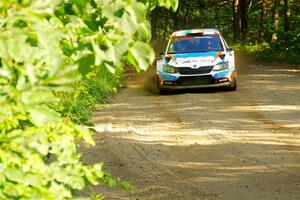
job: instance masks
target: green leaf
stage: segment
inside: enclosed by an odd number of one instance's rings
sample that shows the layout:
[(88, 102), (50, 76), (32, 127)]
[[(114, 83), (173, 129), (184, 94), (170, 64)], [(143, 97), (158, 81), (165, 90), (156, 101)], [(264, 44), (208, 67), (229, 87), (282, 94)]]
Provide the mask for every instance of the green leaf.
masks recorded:
[(79, 65), (79, 72), (83, 75), (84, 75), (92, 71), (93, 66), (95, 63), (95, 55), (93, 54), (89, 54), (84, 57), (83, 57), (77, 61)]
[(76, 13), (79, 15), (84, 15), (84, 14), (89, 3), (89, 0), (73, 0), (73, 9), (75, 12)]
[(40, 104), (53, 103), (57, 101), (57, 99), (49, 88), (45, 87), (38, 87), (40, 88), (35, 88), (31, 90), (23, 92), (21, 95), (21, 99), (24, 104)]
[(39, 176), (41, 175), (33, 174), (26, 174), (25, 178), (26, 182), (25, 180), (25, 185), (29, 185), (39, 187), (43, 185), (43, 177)]
[(68, 85), (75, 82), (76, 81), (78, 81), (80, 77), (78, 73), (77, 74), (78, 66), (76, 65), (67, 65), (60, 67), (60, 69), (54, 74), (44, 81), (46, 85), (47, 84), (52, 85), (56, 87), (62, 87), (66, 85)]
[(85, 179), (84, 181), (83, 177), (79, 176), (71, 176), (69, 177), (70, 179), (71, 180), (66, 183), (68, 184), (74, 189), (80, 190), (84, 188), (85, 184)]
[(118, 9), (118, 10), (114, 12), (114, 16), (121, 18), (123, 16), (125, 9), (123, 8), (122, 8)]
[(130, 184), (130, 183), (126, 181), (122, 181), (120, 185), (122, 189), (127, 190), (135, 189), (134, 188), (134, 186)]
[[(126, 3), (122, 1), (116, 1), (112, 3), (105, 6), (103, 12), (104, 16), (108, 19), (108, 22), (112, 24), (121, 31), (127, 34), (132, 35), (136, 32), (138, 24), (138, 20), (140, 20), (141, 16), (141, 15), (135, 12), (130, 6), (126, 6)], [(141, 4), (140, 7), (138, 5), (137, 8), (141, 9)], [(117, 12), (117, 13), (114, 12), (118, 11)]]
[(42, 15), (49, 15), (53, 14), (54, 10), (54, 8), (60, 4), (61, 2), (61, 0), (53, 0), (49, 1), (41, 0), (35, 0), (34, 2), (33, 0), (29, 8), (37, 14)]
[(103, 167), (103, 163), (100, 163), (96, 164), (93, 166), (93, 170), (95, 174), (98, 178), (102, 178), (104, 176)]
[(104, 65), (113, 75), (116, 71), (116, 70), (112, 65), (108, 63), (104, 63)]
[(118, 185), (115, 179), (109, 177), (107, 178), (107, 182), (109, 186), (110, 187), (116, 187)]
[(23, 183), (25, 179), (24, 178), (23, 174), (19, 169), (13, 168), (9, 168), (5, 171), (5, 175), (8, 180), (17, 182), (22, 183)]
[(129, 7), (128, 5), (126, 8), (127, 12), (129, 12), (130, 17), (135, 19), (137, 22), (138, 23), (143, 23), (145, 21), (146, 15), (146, 5), (140, 2), (132, 2)]
[(87, 166), (83, 168), (83, 169), (85, 173), (85, 178), (91, 183), (95, 185), (99, 184), (100, 182), (99, 178), (92, 172), (92, 169), (89, 165), (87, 168)]
[(178, 7), (179, 3), (179, 0), (159, 0), (159, 5), (167, 8), (168, 9), (172, 8), (173, 11), (176, 11)]
[(50, 123), (55, 123), (61, 121), (60, 116), (58, 113), (51, 109), (45, 106), (36, 106), (34, 107), (30, 107), (27, 109), (29, 113), (31, 118), (31, 122), (36, 125), (44, 125)]
[(82, 136), (85, 142), (93, 146), (95, 146), (96, 145), (94, 140), (93, 139), (92, 135), (93, 137), (93, 135), (91, 131), (86, 130), (86, 131), (83, 132)]
[(135, 32), (135, 36), (137, 40), (145, 42), (149, 42), (151, 38), (151, 31), (150, 27), (151, 27), (150, 23), (145, 22), (145, 23), (139, 25), (139, 26), (136, 33)]
[(32, 135), (30, 141), (28, 141), (28, 146), (34, 149), (41, 154), (45, 156), (48, 155), (50, 146), (51, 146), (48, 141), (48, 135), (45, 134), (47, 133), (40, 132), (42, 133)]
[(148, 67), (153, 63), (155, 56), (153, 49), (149, 46), (151, 45), (138, 41), (136, 41), (130, 49), (127, 57), (127, 61), (131, 64), (137, 69), (147, 70)]

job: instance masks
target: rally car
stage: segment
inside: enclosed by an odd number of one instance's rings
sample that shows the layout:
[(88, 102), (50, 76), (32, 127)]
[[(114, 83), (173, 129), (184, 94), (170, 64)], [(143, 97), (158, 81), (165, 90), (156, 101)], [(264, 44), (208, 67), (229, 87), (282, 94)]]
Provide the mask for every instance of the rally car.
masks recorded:
[(174, 32), (172, 35), (165, 52), (161, 52), (162, 59), (157, 61), (157, 85), (160, 93), (164, 93), (169, 90), (174, 89), (202, 88), (219, 87), (223, 87), (231, 91), (235, 91), (237, 88), (237, 74), (235, 68), (234, 52), (233, 49), (229, 48), (226, 42), (220, 33), (220, 31), (216, 29), (194, 29), (190, 30), (185, 30)]

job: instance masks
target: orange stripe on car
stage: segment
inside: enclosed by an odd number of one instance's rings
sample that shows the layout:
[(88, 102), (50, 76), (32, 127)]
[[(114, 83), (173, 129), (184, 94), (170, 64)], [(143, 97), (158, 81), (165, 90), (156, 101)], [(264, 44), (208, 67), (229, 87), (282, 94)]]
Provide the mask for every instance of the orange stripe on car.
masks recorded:
[(233, 71), (230, 76), (230, 81), (234, 80), (236, 77), (236, 71)]
[(162, 85), (163, 85), (164, 82), (162, 78), (158, 75), (157, 76), (158, 80), (161, 86)]
[(222, 55), (222, 51), (219, 51), (215, 57), (214, 59), (214, 63), (216, 61), (218, 57)]
[(166, 54), (166, 56), (170, 58), (177, 64), (178, 64), (175, 59), (171, 54)]

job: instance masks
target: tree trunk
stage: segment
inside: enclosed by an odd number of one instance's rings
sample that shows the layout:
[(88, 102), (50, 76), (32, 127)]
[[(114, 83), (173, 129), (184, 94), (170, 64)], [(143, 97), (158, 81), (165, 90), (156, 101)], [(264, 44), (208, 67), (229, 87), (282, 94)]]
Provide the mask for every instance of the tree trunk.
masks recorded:
[(233, 12), (233, 25), (234, 39), (233, 37), (234, 41), (235, 42), (240, 42), (241, 40), (241, 19), (240, 4), (240, 0), (233, 0), (232, 6)]
[(158, 8), (154, 8), (156, 9), (152, 10), (151, 15), (151, 27), (152, 39), (156, 39), (157, 37), (157, 27), (158, 11), (157, 13)]
[(266, 18), (267, 10), (267, 6), (266, 2), (267, 4), (266, 0), (262, 0), (260, 7), (261, 9), (260, 18), (260, 22), (259, 37), (258, 41), (261, 42), (263, 42), (265, 39), (265, 25), (264, 25)]
[(187, 3), (183, 3), (184, 7), (185, 7), (184, 22), (184, 28), (187, 28), (188, 22), (189, 13), (190, 9), (190, 4), (189, 3), (191, 2), (187, 1), (185, 2)]
[(248, 30), (248, 11), (249, 1), (247, 0), (240, 0), (240, 8), (241, 24), (241, 28), (242, 36), (241, 34), (242, 40), (243, 41), (245, 41), (247, 36)]
[(286, 32), (290, 31), (290, 19), (291, 13), (290, 4), (289, 0), (284, 0), (284, 31)]
[(273, 15), (273, 28), (272, 41), (276, 41), (278, 38), (278, 33), (279, 17), (279, 10), (280, 0), (274, 0)]
[(173, 15), (173, 27), (174, 31), (178, 31), (178, 27), (179, 23), (178, 24), (179, 21), (177, 13), (178, 13), (178, 8), (177, 11), (172, 13)]

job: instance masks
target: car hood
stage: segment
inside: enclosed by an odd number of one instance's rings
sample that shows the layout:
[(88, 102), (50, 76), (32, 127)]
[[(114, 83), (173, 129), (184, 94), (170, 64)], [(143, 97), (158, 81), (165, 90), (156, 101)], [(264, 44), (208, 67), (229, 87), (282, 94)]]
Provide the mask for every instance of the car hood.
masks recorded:
[(204, 66), (209, 66), (214, 65), (223, 61), (220, 57), (220, 56), (224, 54), (222, 51), (218, 51), (220, 52), (212, 52), (198, 53), (194, 53), (174, 54), (167, 54), (166, 57), (170, 58), (168, 64), (173, 66), (176, 67), (187, 67), (196, 68)]

